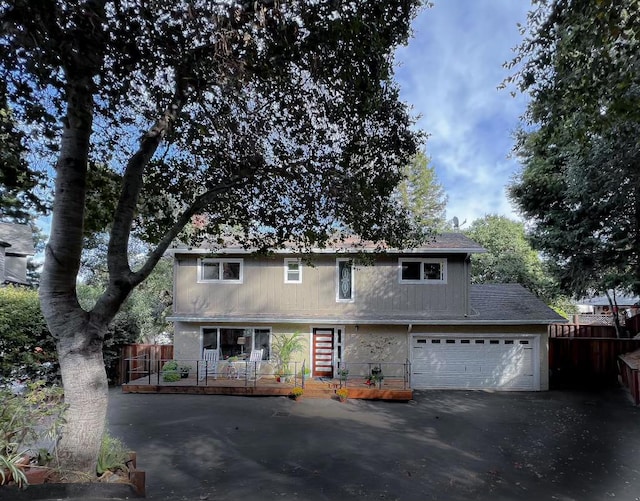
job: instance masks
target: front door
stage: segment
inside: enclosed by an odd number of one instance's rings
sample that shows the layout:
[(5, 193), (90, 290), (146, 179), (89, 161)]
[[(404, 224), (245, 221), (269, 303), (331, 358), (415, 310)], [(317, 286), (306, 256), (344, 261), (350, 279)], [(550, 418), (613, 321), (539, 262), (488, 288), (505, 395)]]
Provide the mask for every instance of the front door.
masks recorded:
[(333, 363), (334, 341), (334, 328), (313, 328), (313, 377), (322, 377), (333, 378)]

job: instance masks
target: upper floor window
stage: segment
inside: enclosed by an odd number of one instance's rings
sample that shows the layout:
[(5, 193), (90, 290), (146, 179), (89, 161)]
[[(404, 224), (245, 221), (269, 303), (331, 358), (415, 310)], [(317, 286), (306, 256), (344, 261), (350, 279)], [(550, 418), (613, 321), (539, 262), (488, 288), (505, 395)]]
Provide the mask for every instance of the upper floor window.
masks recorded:
[(285, 283), (302, 283), (302, 267), (301, 260), (296, 258), (284, 258), (284, 279)]
[(229, 282), (242, 283), (243, 279), (243, 259), (211, 258), (201, 258), (198, 263), (198, 282)]
[(354, 272), (353, 261), (350, 259), (336, 259), (336, 285), (337, 289), (336, 298), (338, 302), (354, 302)]
[(418, 259), (399, 259), (399, 279), (400, 283), (447, 283), (447, 263), (446, 259), (434, 259), (430, 258)]

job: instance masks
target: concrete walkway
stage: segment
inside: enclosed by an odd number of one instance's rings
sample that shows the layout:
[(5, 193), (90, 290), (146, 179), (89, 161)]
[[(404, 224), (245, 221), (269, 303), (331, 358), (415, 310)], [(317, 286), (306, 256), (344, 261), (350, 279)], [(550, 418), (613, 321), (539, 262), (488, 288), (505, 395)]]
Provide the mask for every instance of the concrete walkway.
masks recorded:
[(149, 395), (123, 394), (118, 388), (110, 392), (109, 429), (138, 453), (138, 466), (147, 473), (147, 499), (154, 500), (245, 500), (483, 500), (640, 501), (640, 409), (633, 406), (622, 390), (594, 393), (559, 391), (539, 393), (501, 393), (454, 391), (415, 391), (415, 400), (409, 403), (352, 401), (342, 404), (336, 401), (311, 399), (295, 402), (285, 397), (258, 398), (200, 395)]

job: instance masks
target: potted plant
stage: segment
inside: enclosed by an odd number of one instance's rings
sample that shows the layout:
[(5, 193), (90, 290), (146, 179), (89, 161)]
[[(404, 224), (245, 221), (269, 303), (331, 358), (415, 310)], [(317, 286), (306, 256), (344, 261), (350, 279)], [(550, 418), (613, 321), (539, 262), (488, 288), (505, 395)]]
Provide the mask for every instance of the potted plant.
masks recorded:
[(291, 374), (289, 366), (293, 355), (304, 348), (303, 339), (300, 334), (296, 332), (290, 335), (283, 335), (275, 337), (273, 344), (273, 354), (276, 364), (276, 375), (279, 375), (281, 380), (287, 380)]
[(302, 387), (294, 387), (291, 391), (289, 395), (291, 399), (296, 400), (298, 400), (302, 398), (304, 391)]
[(182, 379), (188, 378), (190, 371), (191, 367), (187, 365), (183, 365), (185, 366), (180, 366), (179, 371), (180, 371), (180, 375)]
[(349, 372), (349, 370), (345, 368), (338, 370), (338, 375), (341, 382), (346, 382), (348, 378)]
[(342, 402), (346, 402), (349, 396), (347, 388), (341, 388), (336, 391), (336, 395), (339, 401)]
[(384, 376), (381, 367), (376, 366), (371, 369), (370, 374), (367, 379), (366, 384), (370, 386), (373, 386), (379, 383), (381, 384), (384, 379)]

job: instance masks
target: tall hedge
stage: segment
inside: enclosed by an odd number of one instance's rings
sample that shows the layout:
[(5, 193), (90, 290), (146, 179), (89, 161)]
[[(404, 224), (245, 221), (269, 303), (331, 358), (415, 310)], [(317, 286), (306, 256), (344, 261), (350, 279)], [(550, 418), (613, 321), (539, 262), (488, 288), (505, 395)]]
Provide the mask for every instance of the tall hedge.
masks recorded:
[(53, 378), (57, 372), (57, 359), (54, 340), (48, 330), (40, 309), (37, 290), (9, 286), (0, 288), (0, 380), (30, 378)]
[[(37, 290), (20, 287), (0, 287), (0, 384), (9, 380), (24, 379), (57, 379), (58, 363), (54, 340), (48, 330), (40, 308)], [(110, 324), (106, 333), (103, 350), (107, 374), (110, 383), (115, 383), (121, 348), (122, 344), (135, 343), (139, 339), (140, 329), (135, 320), (127, 311), (121, 311)]]

